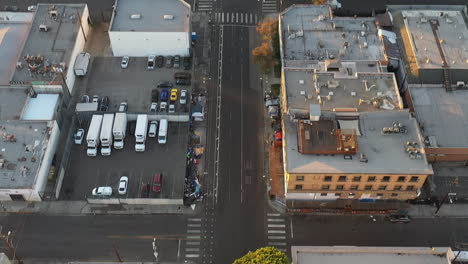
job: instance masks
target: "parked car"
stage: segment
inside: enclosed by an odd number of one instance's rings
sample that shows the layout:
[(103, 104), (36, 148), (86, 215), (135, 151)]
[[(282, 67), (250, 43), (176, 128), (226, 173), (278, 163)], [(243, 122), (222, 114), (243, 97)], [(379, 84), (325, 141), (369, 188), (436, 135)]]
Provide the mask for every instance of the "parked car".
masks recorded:
[(90, 103), (90, 97), (87, 95), (82, 95), (81, 98), (80, 102), (83, 103)]
[(162, 186), (162, 178), (163, 180), (162, 174), (155, 174), (153, 178), (152, 191), (157, 193), (160, 192), (161, 192)]
[(92, 195), (97, 196), (111, 196), (112, 194), (112, 187), (107, 186), (103, 186), (101, 187), (97, 187), (92, 190)]
[(171, 56), (167, 56), (166, 59), (166, 68), (171, 68), (172, 66), (173, 61), (173, 57)]
[(157, 103), (153, 102), (152, 104), (151, 102), (150, 111), (152, 113), (153, 113), (157, 111)]
[(161, 102), (160, 105), (159, 111), (162, 112), (166, 112), (167, 110), (167, 102)]
[(171, 113), (175, 113), (176, 111), (175, 105), (171, 103), (170, 105), (169, 103), (169, 108), (168, 112)]
[(92, 99), (93, 104), (94, 102), (99, 103), (99, 96), (98, 95), (94, 95)]
[(122, 69), (126, 69), (128, 67), (129, 61), (129, 57), (127, 56), (123, 56), (122, 59), (121, 63), (121, 67)]
[(191, 75), (190, 73), (182, 72), (177, 72), (174, 74), (174, 78), (176, 82), (176, 84), (181, 85), (190, 85), (191, 81)]
[(162, 56), (157, 56), (156, 60), (156, 64), (158, 68), (162, 68), (164, 65), (164, 57)]
[(150, 124), (148, 135), (150, 137), (156, 137), (156, 135), (158, 131), (158, 121), (151, 121)]
[(411, 218), (407, 215), (401, 214), (392, 214), (387, 217), (387, 218), (390, 222), (395, 223), (407, 223), (411, 222)]
[(100, 107), (100, 111), (107, 111), (109, 106), (110, 101), (108, 96), (105, 96), (101, 98)]
[(167, 81), (162, 81), (164, 82), (160, 82), (157, 84), (157, 88), (171, 88), (173, 87), (172, 83), (171, 83)]
[(172, 90), (171, 88), (170, 101), (173, 102), (177, 101), (178, 95), (178, 89), (174, 88)]
[(178, 55), (174, 56), (174, 58), (173, 67), (177, 69), (180, 68), (180, 57), (181, 56)]
[(151, 101), (154, 102), (158, 102), (159, 100), (159, 91), (157, 89), (153, 89), (151, 92)]
[(179, 102), (181, 105), (185, 105), (187, 102), (188, 93), (187, 90), (181, 90)]
[(148, 56), (147, 66), (148, 70), (154, 70), (155, 66), (155, 56), (153, 55), (149, 55), (151, 56)]
[(161, 101), (167, 101), (169, 96), (169, 91), (167, 89), (163, 89), (161, 93)]
[(119, 185), (118, 192), (120, 195), (125, 195), (127, 191), (128, 183), (128, 177), (126, 176), (122, 176), (119, 181)]
[(191, 66), (191, 58), (189, 57), (184, 57), (183, 60), (183, 66), (185, 70), (189, 70)]
[(74, 135), (74, 143), (78, 145), (81, 145), (83, 142), (84, 135), (85, 133), (84, 129), (80, 129), (82, 128), (78, 129), (76, 133)]
[(128, 105), (127, 102), (121, 102), (119, 106), (118, 112), (126, 112), (127, 110)]
[(276, 98), (274, 99), (269, 99), (265, 101), (265, 107), (274, 106), (279, 106), (280, 104), (280, 99)]

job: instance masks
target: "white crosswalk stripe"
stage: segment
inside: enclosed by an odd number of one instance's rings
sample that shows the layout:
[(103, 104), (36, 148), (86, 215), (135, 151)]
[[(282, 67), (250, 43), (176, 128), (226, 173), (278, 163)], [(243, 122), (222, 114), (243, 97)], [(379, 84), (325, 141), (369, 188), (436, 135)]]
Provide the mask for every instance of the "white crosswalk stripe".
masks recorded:
[(253, 13), (238, 13), (220, 12), (216, 12), (214, 17), (215, 17), (215, 23), (228, 24), (250, 25), (254, 25), (257, 24), (258, 20), (258, 15)]
[(287, 237), (286, 222), (284, 216), (278, 213), (267, 213), (267, 220), (266, 218), (267, 224), (267, 245), (275, 247), (280, 251), (287, 252)]
[(197, 10), (200, 11), (206, 12), (208, 11), (212, 11), (213, 3), (213, 1), (211, 0), (198, 0), (197, 6)]
[[(200, 242), (202, 230), (201, 231), (202, 226), (202, 222), (203, 222), (201, 218), (188, 218), (187, 221), (187, 234), (185, 242), (185, 258), (188, 259), (194, 260), (200, 257), (200, 253), (199, 255), (200, 250), (201, 242)], [(218, 14), (215, 16), (216, 18), (220, 17)]]
[(276, 13), (277, 11), (277, 1), (275, 0), (262, 0), (262, 12), (265, 13)]

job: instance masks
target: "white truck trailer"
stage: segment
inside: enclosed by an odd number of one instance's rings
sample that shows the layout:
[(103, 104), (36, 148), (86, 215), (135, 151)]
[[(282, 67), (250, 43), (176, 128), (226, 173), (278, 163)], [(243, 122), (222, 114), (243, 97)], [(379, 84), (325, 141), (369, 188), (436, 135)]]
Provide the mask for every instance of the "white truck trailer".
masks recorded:
[(114, 118), (114, 114), (104, 114), (101, 131), (100, 135), (101, 147), (101, 155), (104, 156), (110, 156), (111, 154), (111, 149), (113, 140), (112, 133)]
[(148, 117), (146, 114), (142, 114), (137, 116), (137, 120), (135, 132), (135, 140), (136, 138), (135, 151), (137, 152), (141, 152), (145, 151), (145, 142), (147, 133), (148, 125)]
[(126, 134), (127, 124), (127, 114), (124, 112), (120, 112), (115, 114), (114, 124), (113, 128), (114, 144), (114, 149), (123, 149), (124, 145), (124, 139)]
[(101, 123), (102, 125), (103, 116), (101, 115), (93, 115), (92, 118), (88, 131), (86, 139), (88, 148), (87, 151), (87, 155), (90, 156), (96, 156), (97, 154), (97, 149), (99, 145), (100, 139)]
[(75, 61), (74, 66), (74, 71), (76, 76), (85, 76), (87, 73), (88, 68), (91, 57), (91, 56), (89, 53), (83, 52), (79, 54), (78, 54)]

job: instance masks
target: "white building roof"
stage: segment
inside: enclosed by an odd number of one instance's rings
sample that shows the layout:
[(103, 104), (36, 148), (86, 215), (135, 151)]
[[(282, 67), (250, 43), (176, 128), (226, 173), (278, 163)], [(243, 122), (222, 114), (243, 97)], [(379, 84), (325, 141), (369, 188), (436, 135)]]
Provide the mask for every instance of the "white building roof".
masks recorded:
[(181, 0), (116, 0), (114, 11), (111, 22), (110, 31), (161, 32), (190, 32), (190, 5)]
[(59, 94), (38, 94), (36, 98), (30, 98), (26, 105), (21, 119), (24, 120), (53, 120), (55, 112), (59, 99)]

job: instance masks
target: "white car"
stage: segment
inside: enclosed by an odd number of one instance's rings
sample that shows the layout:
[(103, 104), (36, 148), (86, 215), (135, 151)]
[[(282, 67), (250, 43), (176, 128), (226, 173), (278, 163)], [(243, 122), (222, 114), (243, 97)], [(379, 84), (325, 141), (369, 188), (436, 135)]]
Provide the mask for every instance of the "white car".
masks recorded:
[(102, 186), (104, 187), (97, 187), (92, 190), (92, 195), (97, 196), (111, 196), (112, 194), (112, 187), (106, 186)]
[(156, 137), (156, 136), (158, 129), (158, 121), (151, 121), (148, 134), (149, 137)]
[(85, 132), (84, 134), (84, 129), (78, 129), (74, 136), (74, 140), (75, 144), (80, 145), (82, 144), (84, 136)]
[(170, 104), (169, 107), (169, 113), (175, 113), (176, 111), (175, 105), (174, 104)]
[(155, 66), (155, 55), (151, 55), (149, 56), (148, 57), (147, 66), (148, 70), (154, 70)]
[(127, 191), (128, 183), (128, 177), (126, 176), (122, 176), (119, 181), (119, 185), (118, 192), (120, 195), (125, 195)]
[(122, 69), (126, 69), (128, 67), (129, 61), (129, 57), (127, 56), (123, 56), (122, 59), (121, 63), (121, 67)]
[(185, 105), (187, 103), (187, 99), (188, 95), (187, 90), (181, 90), (180, 97), (179, 101), (181, 105)]
[(119, 107), (118, 112), (126, 112), (128, 107), (128, 106), (127, 102), (124, 102), (120, 103)]
[(166, 112), (167, 110), (166, 111), (167, 106), (167, 102), (162, 102), (160, 103), (160, 107), (159, 111), (162, 112)]
[(153, 102), (152, 104), (151, 102), (150, 111), (152, 113), (157, 111), (157, 103)]

